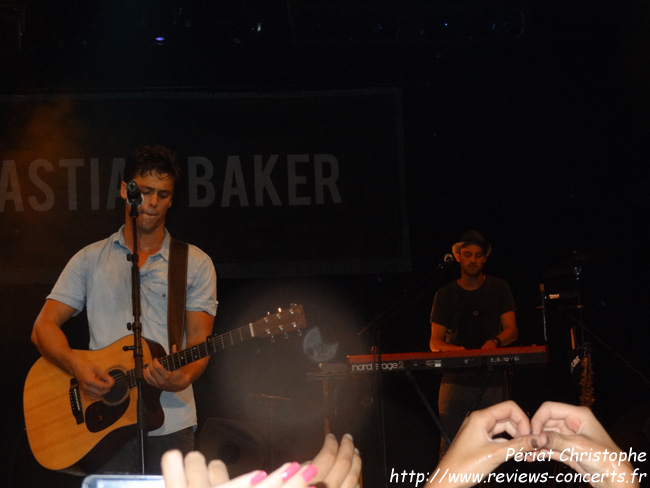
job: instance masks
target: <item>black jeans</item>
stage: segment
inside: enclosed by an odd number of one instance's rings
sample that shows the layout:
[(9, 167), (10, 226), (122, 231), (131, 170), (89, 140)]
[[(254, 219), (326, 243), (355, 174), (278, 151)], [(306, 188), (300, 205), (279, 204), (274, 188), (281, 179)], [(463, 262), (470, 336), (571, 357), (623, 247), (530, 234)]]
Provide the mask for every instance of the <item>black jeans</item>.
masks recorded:
[[(160, 436), (147, 436), (145, 439), (145, 474), (161, 474), (161, 470), (160, 461), (163, 453), (172, 449), (179, 449), (184, 455), (194, 449), (194, 429), (191, 427), (169, 434)], [(98, 472), (104, 474), (115, 473), (129, 473), (138, 474), (142, 473), (142, 467), (139, 461), (139, 444), (137, 438), (134, 437), (125, 443), (120, 449)]]

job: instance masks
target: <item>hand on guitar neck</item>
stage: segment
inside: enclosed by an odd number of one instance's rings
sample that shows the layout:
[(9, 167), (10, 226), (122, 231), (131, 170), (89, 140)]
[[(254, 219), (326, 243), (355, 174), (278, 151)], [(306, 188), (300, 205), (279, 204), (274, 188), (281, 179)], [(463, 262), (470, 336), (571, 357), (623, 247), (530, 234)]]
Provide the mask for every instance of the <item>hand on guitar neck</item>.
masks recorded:
[[(197, 377), (201, 375), (207, 366), (209, 358), (206, 357), (200, 360), (185, 364), (182, 368), (170, 370), (164, 366), (159, 358), (153, 358), (152, 361), (144, 365), (143, 374), (143, 379), (151, 386), (160, 390), (165, 391), (177, 392), (186, 389)], [(174, 344), (172, 347), (172, 356), (179, 353), (178, 348)], [(190, 345), (193, 346), (199, 344), (199, 342)]]
[[(152, 361), (143, 369), (143, 378), (149, 385), (164, 391), (178, 392), (184, 390), (200, 376), (208, 365), (209, 358), (206, 357), (199, 360), (188, 362), (180, 368), (175, 369), (165, 368), (157, 358)], [(196, 312), (186, 311), (186, 320), (187, 346), (192, 347), (202, 343), (212, 331), (213, 325), (213, 317), (203, 312)], [(181, 348), (176, 345), (172, 345), (172, 354), (176, 354)]]

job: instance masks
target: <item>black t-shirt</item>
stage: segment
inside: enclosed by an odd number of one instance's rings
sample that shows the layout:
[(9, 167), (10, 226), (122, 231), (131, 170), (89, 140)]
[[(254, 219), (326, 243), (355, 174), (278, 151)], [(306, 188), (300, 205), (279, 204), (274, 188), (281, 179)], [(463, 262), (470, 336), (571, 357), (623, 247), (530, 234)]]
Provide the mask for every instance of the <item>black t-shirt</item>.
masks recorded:
[(500, 319), (502, 314), (511, 311), (515, 311), (515, 303), (509, 285), (503, 279), (487, 276), (481, 286), (475, 290), (465, 290), (455, 281), (442, 288), (436, 293), (431, 313), (431, 321), (444, 326), (447, 330), (446, 341), (451, 344), (462, 346), (468, 349), (478, 349), (488, 340), (499, 334), (502, 330)]
[[(502, 314), (511, 311), (515, 311), (515, 304), (509, 285), (504, 280), (487, 275), (481, 287), (475, 290), (465, 290), (455, 281), (442, 288), (436, 293), (431, 313), (431, 321), (447, 327), (446, 343), (462, 346), (468, 349), (478, 349), (488, 340), (499, 334), (502, 329), (500, 319)], [(481, 369), (471, 369), (467, 370), (453, 370), (444, 374), (442, 378), (442, 383), (456, 383), (468, 386), (505, 386), (505, 375), (503, 371), (489, 371)]]

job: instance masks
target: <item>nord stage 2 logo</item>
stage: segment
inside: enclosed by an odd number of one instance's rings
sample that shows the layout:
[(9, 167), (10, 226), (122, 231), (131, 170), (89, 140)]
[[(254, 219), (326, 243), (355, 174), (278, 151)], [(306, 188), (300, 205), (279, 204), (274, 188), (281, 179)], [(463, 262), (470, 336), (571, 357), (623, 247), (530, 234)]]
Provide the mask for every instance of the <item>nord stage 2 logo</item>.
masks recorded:
[(406, 369), (404, 361), (400, 360), (400, 361), (372, 362), (365, 363), (361, 364), (351, 364), (351, 373), (358, 373), (379, 371), (381, 366), (381, 371), (403, 371)]

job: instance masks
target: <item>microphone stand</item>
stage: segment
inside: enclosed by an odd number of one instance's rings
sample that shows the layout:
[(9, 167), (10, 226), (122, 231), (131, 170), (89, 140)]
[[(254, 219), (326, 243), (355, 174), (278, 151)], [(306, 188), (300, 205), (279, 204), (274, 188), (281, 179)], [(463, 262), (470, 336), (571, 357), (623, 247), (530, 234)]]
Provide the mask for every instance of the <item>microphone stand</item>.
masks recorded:
[[(415, 289), (424, 288), (412, 298), (405, 294), (379, 314), (368, 324), (356, 334), (357, 338), (367, 334), (372, 334), (374, 345), (370, 348), (373, 356), (374, 371), (373, 378), (378, 397), (377, 410), (380, 426), (379, 430), (382, 470), (384, 481), (384, 486), (388, 487), (389, 480), (385, 424), (384, 397), (384, 388), (382, 364), (382, 351), (381, 338), (383, 326), (388, 319), (416, 303), (431, 289), (437, 286), (453, 260), (446, 255), (438, 266), (437, 270), (428, 275)], [(444, 429), (429, 402), (411, 373), (407, 370), (407, 378), (420, 397), (439, 431), (449, 444), (451, 443), (448, 435)]]
[(132, 298), (133, 318), (133, 323), (128, 323), (126, 328), (133, 332), (134, 346), (124, 346), (124, 350), (132, 350), (134, 359), (134, 376), (136, 384), (137, 394), (137, 442), (141, 469), (141, 473), (145, 474), (145, 438), (147, 434), (145, 420), (145, 408), (143, 398), (143, 360), (141, 312), (140, 278), (136, 220), (139, 214), (138, 207), (138, 203), (136, 199), (127, 199), (130, 206), (130, 215), (132, 222), (133, 246), (133, 253), (128, 255), (127, 258), (131, 263)]

